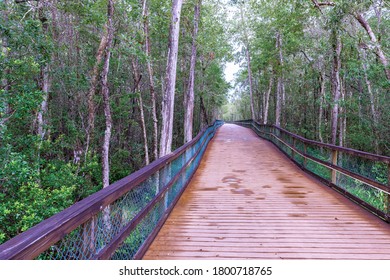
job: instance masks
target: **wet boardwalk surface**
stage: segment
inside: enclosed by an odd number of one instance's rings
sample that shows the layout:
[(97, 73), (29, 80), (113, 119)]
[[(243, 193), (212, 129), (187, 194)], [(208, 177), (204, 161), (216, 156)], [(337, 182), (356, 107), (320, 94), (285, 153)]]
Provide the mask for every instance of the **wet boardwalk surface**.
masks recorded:
[(390, 225), (382, 221), (334, 191), (312, 179), (292, 163), (272, 144), (259, 138), (249, 129), (225, 123), (219, 130), (211, 142), (193, 179), (145, 255), (143, 259), (297, 259), (390, 259)]

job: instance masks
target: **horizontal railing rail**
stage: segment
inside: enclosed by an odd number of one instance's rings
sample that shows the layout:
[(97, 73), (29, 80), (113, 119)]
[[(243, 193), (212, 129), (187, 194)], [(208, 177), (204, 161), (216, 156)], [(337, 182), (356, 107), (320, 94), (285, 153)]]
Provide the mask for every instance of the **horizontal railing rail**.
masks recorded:
[(340, 192), (357, 203), (388, 222), (390, 222), (390, 157), (383, 156), (315, 141), (307, 139), (292, 133), (282, 128), (272, 125), (264, 125), (252, 120), (235, 121), (234, 123), (251, 128), (259, 136), (268, 140), (274, 144), (301, 168), (319, 179), (324, 183)]
[(0, 259), (140, 259), (146, 251), (195, 172), (206, 148), (222, 121), (216, 121), (214, 124), (204, 129), (192, 140), (170, 154), (159, 159), (141, 169), (77, 203), (6, 242), (0, 246)]

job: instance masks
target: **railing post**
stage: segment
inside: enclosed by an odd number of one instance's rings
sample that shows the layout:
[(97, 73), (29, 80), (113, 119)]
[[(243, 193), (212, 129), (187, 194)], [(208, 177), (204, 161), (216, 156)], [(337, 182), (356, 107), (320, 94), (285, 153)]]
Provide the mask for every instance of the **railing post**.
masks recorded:
[[(307, 168), (307, 158), (305, 155), (303, 165), (306, 170)], [(304, 143), (304, 153), (306, 156), (307, 152), (307, 146), (305, 142)]]
[[(338, 151), (336, 150), (332, 150), (332, 164), (336, 166), (337, 166), (338, 156)], [(331, 182), (336, 185), (337, 181), (337, 174), (336, 170), (332, 169), (332, 173), (331, 180), (332, 180)]]

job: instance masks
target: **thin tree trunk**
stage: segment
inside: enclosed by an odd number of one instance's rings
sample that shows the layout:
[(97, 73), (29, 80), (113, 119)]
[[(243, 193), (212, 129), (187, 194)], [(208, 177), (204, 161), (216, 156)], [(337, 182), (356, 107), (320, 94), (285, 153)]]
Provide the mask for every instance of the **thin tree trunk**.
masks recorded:
[(282, 46), (282, 41), (281, 34), (277, 31), (276, 38), (276, 47), (278, 51), (279, 55), (279, 67), (280, 67), (279, 71), (280, 71), (277, 82), (276, 100), (275, 121), (275, 125), (279, 127), (281, 126), (282, 111), (282, 107), (284, 102), (285, 97), (284, 88), (283, 69), (284, 59), (283, 61)]
[(40, 106), (40, 110), (38, 111), (37, 120), (37, 133), (39, 136), (41, 140), (43, 140), (45, 136), (46, 132), (45, 126), (46, 122), (45, 123), (44, 116), (46, 115), (48, 108), (48, 97), (50, 86), (49, 70), (49, 66), (45, 65), (41, 70), (41, 74), (40, 81), (41, 86), (40, 86), (43, 93), (43, 99)]
[[(0, 119), (0, 132), (4, 130), (5, 128), (5, 124), (9, 119), (12, 114), (11, 111), (7, 98), (7, 94), (10, 89), (9, 82), (7, 78), (7, 76), (9, 73), (9, 68), (7, 67), (4, 71), (4, 76), (2, 80), (1, 81), (1, 85), (4, 92), (4, 96), (5, 96), (4, 100), (0, 100), (3, 104), (3, 108), (2, 112), (0, 111), (1, 118)], [(5, 58), (7, 58), (9, 54), (8, 47), (8, 37), (5, 33), (1, 38), (2, 42), (2, 53)], [(4, 0), (4, 10), (2, 11), (2, 15), (4, 23), (8, 24), (9, 17), (8, 0)], [(0, 136), (1, 138), (1, 133)]]
[(319, 109), (318, 128), (318, 137), (320, 141), (321, 142), (325, 142), (323, 141), (322, 132), (322, 126), (324, 101), (325, 97), (326, 86), (325, 73), (322, 71), (320, 74), (320, 105)]
[(168, 58), (167, 63), (165, 82), (166, 86), (163, 98), (162, 111), (162, 123), (160, 145), (160, 155), (161, 157), (170, 153), (172, 148), (173, 126), (174, 100), (175, 95), (176, 75), (178, 51), (179, 36), (180, 26), (180, 17), (183, 0), (173, 0), (172, 9), (172, 13), (169, 36)]
[(261, 69), (259, 69), (258, 76), (257, 80), (256, 78), (254, 79), (255, 83), (255, 86), (258, 98), (258, 107), (259, 109), (256, 113), (257, 120), (260, 120), (258, 121), (263, 122), (263, 115), (264, 105), (263, 107), (264, 101), (264, 96), (260, 88), (260, 81), (262, 77)]
[(147, 133), (146, 129), (144, 113), (143, 105), (142, 92), (141, 94), (140, 84), (141, 76), (139, 72), (139, 68), (135, 58), (133, 56), (132, 61), (133, 73), (134, 77), (135, 85), (134, 91), (139, 95), (137, 99), (140, 112), (140, 123), (142, 130), (143, 137), (144, 143), (145, 160), (145, 164), (148, 165), (150, 162), (149, 157), (148, 146)]
[(250, 103), (251, 117), (254, 121), (256, 119), (255, 114), (254, 104), (253, 89), (252, 75), (251, 68), (251, 61), (250, 56), (249, 45), (247, 45), (246, 48), (247, 65), (248, 73), (249, 84), (250, 96)]
[(339, 103), (341, 92), (340, 72), (341, 64), (341, 57), (340, 59), (342, 49), (342, 45), (340, 36), (337, 31), (333, 31), (333, 75), (332, 80), (333, 102), (332, 114), (331, 135), (331, 144), (336, 145), (337, 139), (338, 122), (339, 110)]
[(371, 82), (369, 79), (368, 75), (367, 58), (365, 50), (361, 50), (362, 56), (362, 63), (365, 81), (369, 95), (370, 101), (370, 106), (372, 119), (372, 123), (374, 135), (374, 140), (376, 153), (379, 153), (379, 146), (378, 142), (379, 136), (377, 131), (378, 125), (378, 113), (376, 109), (375, 103), (375, 97), (372, 89)]
[(192, 39), (192, 49), (190, 67), (190, 71), (188, 85), (188, 89), (186, 95), (185, 102), (184, 107), (185, 105), (184, 128), (184, 143), (191, 141), (193, 136), (193, 124), (194, 102), (194, 91), (195, 75), (195, 71), (197, 52), (197, 44), (196, 42), (197, 38), (200, 15), (201, 6), (202, 4), (202, 0), (197, 0), (199, 1), (195, 4), (194, 13), (194, 27)]
[[(109, 156), (110, 142), (112, 130), (112, 120), (110, 104), (110, 99), (108, 81), (108, 76), (110, 64), (110, 60), (112, 44), (114, 36), (113, 16), (114, 12), (114, 6), (115, 0), (108, 0), (107, 9), (107, 40), (106, 47), (104, 51), (104, 61), (102, 70), (101, 74), (102, 92), (104, 113), (105, 117), (105, 126), (106, 124), (102, 149), (102, 166), (103, 188), (109, 187), (110, 182), (110, 175)], [(104, 236), (106, 237), (110, 236), (112, 227), (111, 223), (110, 214), (110, 206), (106, 206), (103, 211), (104, 229)]]
[(152, 104), (152, 108), (153, 128), (153, 154), (154, 160), (158, 159), (158, 122), (157, 115), (156, 96), (155, 91), (154, 78), (153, 69), (151, 63), (151, 48), (149, 32), (149, 13), (148, 9), (147, 0), (144, 0), (143, 5), (143, 13), (142, 13), (144, 20), (144, 26), (145, 46), (145, 50), (147, 58), (147, 68), (149, 79), (149, 86)]
[(378, 121), (378, 116), (377, 111), (375, 107), (375, 97), (372, 89), (371, 82), (369, 79), (367, 71), (368, 71), (367, 62), (367, 58), (366, 54), (364, 50), (361, 51), (363, 58), (362, 63), (365, 80), (366, 84), (370, 99), (370, 104), (371, 114), (375, 125), (377, 125)]
[(200, 96), (200, 107), (202, 114), (201, 129), (208, 125), (209, 125), (209, 123), (207, 111), (205, 106), (204, 101), (202, 96)]
[(249, 38), (247, 33), (246, 24), (244, 19), (243, 8), (241, 3), (240, 6), (240, 11), (242, 27), (244, 31), (244, 40), (245, 48), (247, 63), (248, 78), (249, 82), (250, 100), (250, 105), (251, 117), (254, 121), (256, 119), (255, 114), (254, 106), (253, 89), (252, 74), (251, 67), (251, 63), (249, 45)]
[(377, 30), (378, 34), (381, 34), (382, 15), (382, 10), (383, 0), (378, 0), (380, 1), (376, 1), (376, 3), (377, 5), (374, 4), (374, 10), (377, 17)]
[(263, 120), (263, 124), (268, 124), (268, 120), (269, 102), (270, 96), (272, 89), (274, 81), (274, 78), (272, 74), (271, 75), (269, 80), (269, 84), (268, 89), (265, 95), (264, 102), (264, 108), (263, 113), (264, 111)]
[(114, 9), (114, 0), (109, 0), (107, 8), (107, 44), (105, 50), (105, 54), (104, 63), (101, 75), (102, 86), (103, 104), (105, 117), (105, 121), (106, 127), (104, 135), (104, 140), (102, 150), (102, 161), (103, 183), (103, 188), (106, 188), (109, 184), (109, 175), (110, 171), (109, 162), (109, 145), (111, 137), (112, 123), (109, 95), (108, 77), (112, 44), (114, 35), (113, 17)]
[(358, 13), (354, 15), (357, 20), (366, 31), (369, 36), (372, 43), (374, 44), (375, 48), (375, 52), (383, 66), (384, 66), (384, 69), (387, 79), (390, 80), (390, 70), (388, 61), (386, 56), (382, 49), (380, 44), (377, 39), (369, 24), (365, 19), (362, 14)]
[[(345, 119), (345, 110), (344, 105), (343, 106), (339, 106), (339, 112), (340, 116), (339, 121), (339, 146), (343, 147), (345, 142), (345, 128), (346, 122), (344, 121)], [(343, 104), (344, 104), (345, 98), (345, 89), (343, 80), (340, 80), (341, 84), (340, 86), (341, 94), (341, 100)]]
[[(37, 133), (42, 141), (45, 137), (46, 131), (45, 127), (46, 123), (44, 119), (48, 109), (48, 97), (50, 89), (51, 83), (51, 79), (49, 73), (49, 60), (45, 65), (41, 67), (40, 73), (40, 77), (39, 82), (41, 90), (43, 94), (43, 99), (41, 103), (40, 108), (37, 115)], [(39, 1), (38, 6), (39, 20), (41, 21), (43, 34), (47, 38), (49, 35), (49, 31), (48, 20), (44, 14), (44, 8), (47, 2), (43, 1)]]
[(279, 127), (280, 127), (281, 123), (281, 119), (282, 101), (282, 86), (281, 77), (278, 77), (277, 80), (276, 96), (275, 115), (275, 125)]
[(92, 70), (90, 82), (90, 87), (88, 93), (88, 122), (86, 130), (86, 138), (85, 157), (85, 161), (87, 156), (90, 144), (92, 141), (94, 129), (95, 115), (95, 107), (94, 98), (96, 91), (98, 83), (99, 75), (99, 68), (103, 58), (104, 52), (106, 50), (108, 42), (108, 23), (106, 23), (103, 32), (101, 40), (96, 55), (96, 59), (95, 64)]

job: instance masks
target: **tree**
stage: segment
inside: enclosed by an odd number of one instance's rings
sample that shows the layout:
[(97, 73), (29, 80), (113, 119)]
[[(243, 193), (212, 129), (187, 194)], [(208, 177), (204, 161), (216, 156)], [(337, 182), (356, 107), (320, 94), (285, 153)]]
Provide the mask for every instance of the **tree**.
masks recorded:
[(102, 151), (102, 159), (103, 181), (103, 188), (107, 187), (110, 183), (110, 177), (109, 175), (110, 171), (109, 160), (110, 142), (112, 130), (112, 120), (110, 104), (110, 99), (108, 81), (108, 75), (110, 67), (110, 62), (111, 50), (114, 37), (114, 29), (113, 20), (114, 8), (115, 0), (108, 0), (107, 9), (107, 42), (105, 50), (105, 55), (103, 68), (101, 73), (102, 87), (103, 102), (106, 128), (104, 133), (104, 137)]
[(183, 1), (181, 0), (173, 0), (171, 13), (171, 21), (169, 34), (168, 55), (165, 79), (165, 90), (163, 98), (162, 111), (162, 124), (161, 128), (160, 151), (160, 157), (170, 153), (172, 146), (173, 124), (174, 103), (176, 80), (176, 74), (178, 51), (181, 9)]
[(184, 121), (184, 141), (188, 142), (192, 140), (193, 128), (193, 122), (194, 100), (195, 73), (197, 53), (197, 43), (196, 41), (198, 33), (200, 16), (200, 12), (202, 3), (202, 0), (198, 0), (195, 5), (194, 12), (194, 26), (192, 38), (192, 48), (190, 64), (190, 71), (187, 92), (184, 99), (185, 114)]
[(156, 102), (156, 97), (154, 79), (153, 69), (151, 63), (151, 49), (149, 29), (149, 12), (147, 0), (143, 0), (143, 10), (142, 12), (144, 29), (145, 43), (145, 51), (147, 58), (147, 67), (149, 79), (149, 86), (152, 104), (153, 129), (153, 154), (155, 161), (158, 157), (158, 124)]

